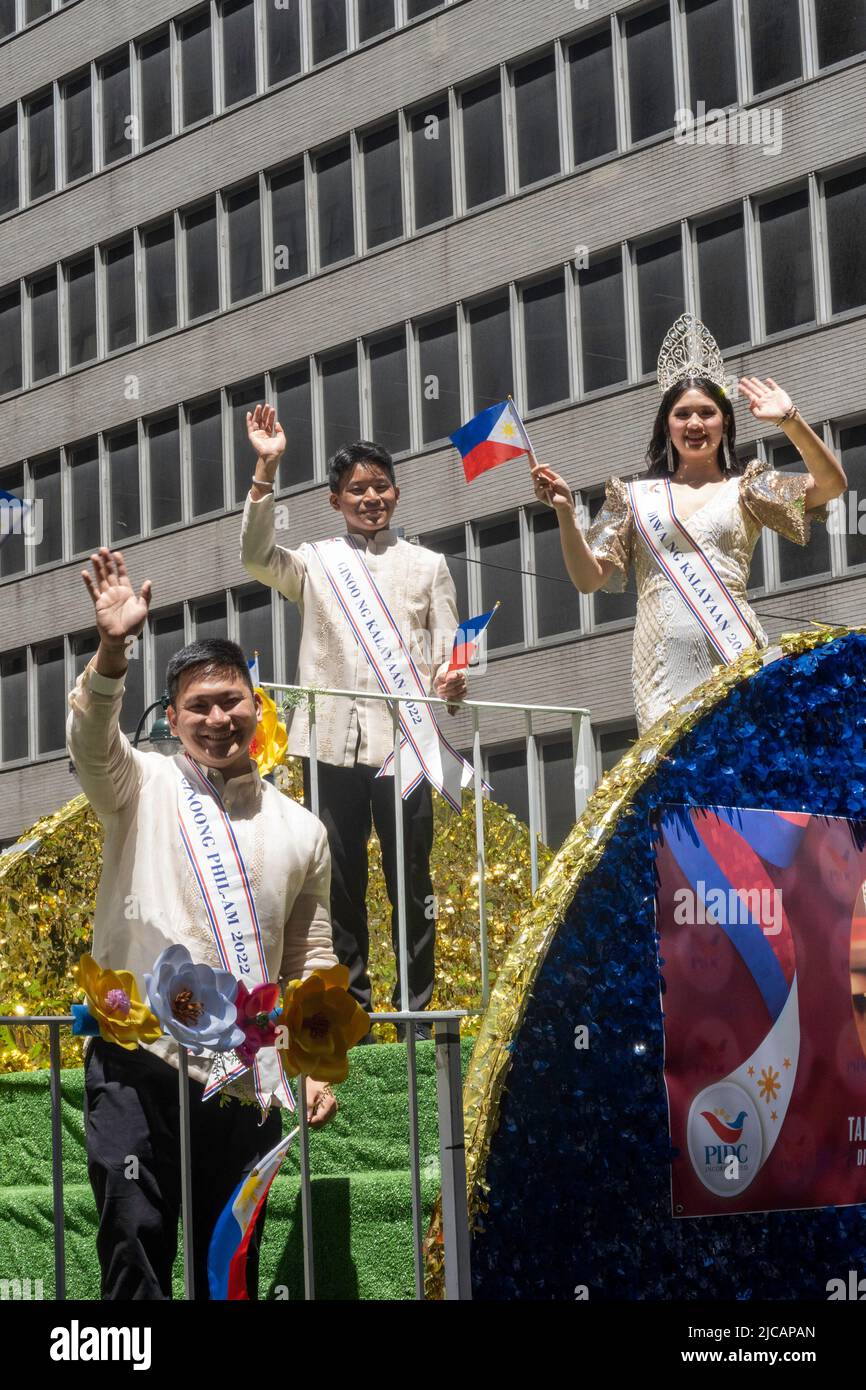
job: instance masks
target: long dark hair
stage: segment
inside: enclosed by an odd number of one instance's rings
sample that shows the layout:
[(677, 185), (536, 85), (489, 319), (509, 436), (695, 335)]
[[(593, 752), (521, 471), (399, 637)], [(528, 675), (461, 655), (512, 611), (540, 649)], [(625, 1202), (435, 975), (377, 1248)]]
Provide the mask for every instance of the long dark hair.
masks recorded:
[[(735, 447), (736, 427), (734, 412), (730, 398), (713, 382), (705, 378), (692, 376), (671, 386), (663, 397), (654, 423), (652, 436), (645, 460), (649, 477), (669, 477), (667, 456), (668, 428), (668, 416), (681, 396), (690, 389), (697, 388), (707, 394), (716, 404), (722, 412), (724, 423), (723, 445), (720, 449), (720, 466), (731, 474), (743, 474), (744, 467), (737, 458)], [(724, 440), (727, 440), (730, 468), (724, 452)], [(675, 467), (678, 466), (678, 455), (675, 459)]]

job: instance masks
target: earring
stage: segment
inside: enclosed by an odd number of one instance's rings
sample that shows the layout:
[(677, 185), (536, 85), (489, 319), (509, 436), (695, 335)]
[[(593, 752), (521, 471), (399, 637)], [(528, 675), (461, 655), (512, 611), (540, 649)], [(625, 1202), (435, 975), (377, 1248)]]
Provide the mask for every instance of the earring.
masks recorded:
[(675, 465), (674, 460), (672, 443), (670, 435), (667, 435), (666, 444), (667, 468), (669, 473), (673, 474), (675, 470)]

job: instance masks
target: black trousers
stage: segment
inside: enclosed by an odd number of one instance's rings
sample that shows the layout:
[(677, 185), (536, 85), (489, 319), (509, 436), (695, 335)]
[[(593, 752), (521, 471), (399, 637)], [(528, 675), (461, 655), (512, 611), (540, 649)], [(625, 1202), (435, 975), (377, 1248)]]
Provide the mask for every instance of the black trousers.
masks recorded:
[[(368, 879), (368, 844), (373, 824), (381, 842), (384, 874), (392, 910), (392, 946), (398, 962), (397, 865), (393, 778), (376, 779), (376, 768), (362, 765), (346, 768), (318, 762), (319, 815), (327, 830), (332, 861), (331, 904), (334, 950), (340, 962), (349, 968), (350, 991), (365, 1010), (372, 1011), (372, 988), (368, 972), (369, 936), (366, 902)], [(435, 911), (429, 862), (433, 839), (433, 811), (430, 785), (425, 779), (403, 803), (403, 827), (406, 870), (409, 1010), (424, 1010), (432, 998), (434, 979)], [(303, 759), (305, 804), (309, 807), (309, 760)], [(399, 966), (392, 998), (396, 1008), (401, 1008)]]
[[(177, 1252), (180, 1193), (179, 1103), (177, 1070), (141, 1048), (132, 1053), (96, 1037), (90, 1045), (85, 1066), (85, 1125), (89, 1175), (99, 1215), (97, 1246), (102, 1275), (103, 1300), (170, 1300), (172, 1268)], [(221, 1108), (218, 1096), (202, 1104), (203, 1085), (190, 1079), (193, 1216), (192, 1224), (195, 1300), (208, 1300), (207, 1254), (215, 1223), (239, 1182), (281, 1138), (281, 1119), (275, 1109), (260, 1126), (261, 1110), (233, 1099)], [(258, 1298), (259, 1243), (264, 1222), (264, 1209), (250, 1243), (247, 1277), (249, 1299)]]

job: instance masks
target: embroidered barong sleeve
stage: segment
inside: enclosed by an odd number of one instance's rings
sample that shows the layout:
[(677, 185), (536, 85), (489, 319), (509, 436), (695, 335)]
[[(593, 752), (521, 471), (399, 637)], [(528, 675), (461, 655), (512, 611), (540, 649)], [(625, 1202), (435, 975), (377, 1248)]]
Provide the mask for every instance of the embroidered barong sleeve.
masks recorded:
[(806, 510), (805, 501), (811, 476), (806, 472), (792, 474), (776, 470), (763, 460), (754, 460), (748, 466), (741, 480), (740, 494), (743, 504), (759, 523), (773, 530), (794, 543), (805, 546), (810, 538), (812, 520), (827, 522), (827, 507), (823, 506), (812, 510)]
[(276, 589), (288, 600), (297, 602), (302, 594), (306, 570), (304, 558), (300, 553), (277, 545), (275, 539), (275, 503), (273, 494), (269, 494), (257, 501), (247, 496), (242, 523), (241, 540), (241, 561), (248, 573), (263, 584)]
[(279, 976), (280, 984), (290, 980), (304, 978), (318, 968), (328, 968), (338, 963), (333, 947), (330, 914), (330, 888), (331, 864), (326, 829), (320, 824), (315, 850), (311, 856), (305, 881), (293, 904), (284, 932), (284, 947)]
[(618, 478), (610, 478), (606, 485), (605, 498), (601, 508), (587, 533), (587, 544), (597, 560), (611, 562), (615, 568), (602, 586), (606, 591), (617, 593), (622, 592), (625, 586), (632, 561), (633, 535), (633, 518), (625, 484)]
[(453, 648), (454, 637), (459, 621), (455, 586), (445, 557), (441, 555), (432, 584), (427, 629), (431, 642), (430, 667), (434, 678), (447, 668)]
[(119, 727), (125, 681), (123, 677), (115, 679), (101, 676), (90, 663), (79, 677), (68, 698), (70, 712), (67, 722), (67, 746), (82, 788), (96, 814), (101, 818), (119, 812), (137, 796), (141, 783), (140, 759)]

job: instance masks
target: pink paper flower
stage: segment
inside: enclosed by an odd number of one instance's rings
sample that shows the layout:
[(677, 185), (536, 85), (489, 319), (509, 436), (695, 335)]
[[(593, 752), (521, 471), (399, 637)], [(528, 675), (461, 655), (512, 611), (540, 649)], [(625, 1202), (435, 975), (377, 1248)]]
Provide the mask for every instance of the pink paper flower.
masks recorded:
[(275, 983), (259, 984), (249, 991), (243, 982), (239, 980), (236, 1000), (237, 1016), (237, 1026), (244, 1032), (244, 1042), (235, 1049), (237, 1057), (247, 1065), (251, 1065), (258, 1051), (264, 1046), (273, 1046), (276, 1038), (276, 1027), (271, 1015), (279, 1001), (279, 985)]

